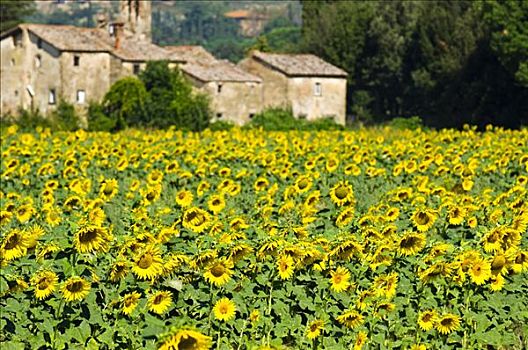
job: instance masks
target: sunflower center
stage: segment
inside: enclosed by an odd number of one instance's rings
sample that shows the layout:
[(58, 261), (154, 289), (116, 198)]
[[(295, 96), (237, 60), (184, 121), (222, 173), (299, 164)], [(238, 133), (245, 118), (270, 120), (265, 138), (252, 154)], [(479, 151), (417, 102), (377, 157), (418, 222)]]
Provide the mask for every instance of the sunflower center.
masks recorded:
[(318, 327), (318, 325), (316, 324), (312, 324), (310, 327), (310, 331), (313, 332), (317, 331)]
[(147, 194), (146, 199), (150, 201), (152, 201), (155, 197), (155, 193), (156, 192), (152, 191), (148, 193)]
[(19, 234), (17, 233), (16, 233), (12, 235), (8, 238), (6, 243), (4, 248), (8, 250), (13, 249), (18, 246), (18, 245), (21, 241), (21, 238)]
[(298, 184), (298, 188), (300, 189), (304, 189), (309, 186), (309, 181), (306, 179), (301, 179)]
[(38, 283), (38, 288), (39, 290), (43, 290), (47, 289), (50, 284), (50, 280), (47, 278), (42, 278)]
[(432, 316), (431, 314), (426, 314), (422, 317), (422, 321), (425, 322), (429, 322), (431, 320)]
[(85, 230), (79, 234), (79, 241), (82, 243), (86, 244), (92, 242), (97, 239), (98, 235), (98, 231), (92, 228), (90, 228)]
[(335, 194), (337, 198), (341, 200), (345, 199), (348, 195), (348, 189), (344, 186), (340, 186), (335, 190)]
[(77, 293), (83, 290), (83, 283), (80, 281), (76, 281), (72, 283), (69, 283), (66, 287), (69, 292), (73, 293)]
[(448, 327), (452, 325), (452, 319), (448, 318), (444, 319), (442, 319), (440, 323), (442, 324), (442, 326)]
[(136, 299), (132, 296), (128, 296), (130, 297), (125, 298), (124, 303), (126, 307), (129, 307), (134, 304), (135, 300)]
[(157, 304), (156, 305), (160, 304), (163, 300), (164, 299), (163, 295), (158, 295), (154, 298), (153, 303), (153, 304)]
[(429, 216), (424, 212), (419, 212), (416, 217), (416, 222), (420, 225), (426, 225), (429, 221)]
[(181, 340), (178, 345), (178, 350), (193, 350), (198, 349), (198, 345), (197, 340), (191, 337), (190, 338), (184, 339)]
[(335, 284), (338, 284), (342, 282), (343, 278), (341, 275), (335, 275), (333, 279)]
[(113, 190), (112, 186), (108, 184), (105, 184), (105, 186), (103, 192), (106, 196), (108, 196), (112, 194)]
[(151, 254), (147, 253), (140, 258), (140, 259), (138, 263), (138, 266), (143, 269), (147, 269), (151, 266), (153, 262), (153, 258)]
[(418, 239), (415, 237), (408, 237), (401, 240), (400, 247), (403, 248), (411, 248), (417, 245), (418, 243)]
[(217, 264), (210, 270), (212, 275), (215, 277), (220, 277), (225, 274), (225, 269), (223, 265), (219, 264)]

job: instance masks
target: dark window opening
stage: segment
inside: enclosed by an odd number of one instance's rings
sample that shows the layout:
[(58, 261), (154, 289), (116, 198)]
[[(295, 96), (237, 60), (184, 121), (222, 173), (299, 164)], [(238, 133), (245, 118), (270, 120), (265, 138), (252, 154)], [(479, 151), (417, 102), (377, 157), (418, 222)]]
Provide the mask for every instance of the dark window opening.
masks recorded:
[(320, 82), (316, 82), (314, 88), (314, 95), (317, 96), (322, 96), (322, 87)]
[(79, 66), (80, 64), (80, 57), (76, 55), (75, 55), (73, 59), (73, 65), (75, 66)]
[(42, 47), (42, 39), (38, 38), (37, 41), (37, 46), (40, 50)]
[(298, 118), (303, 120), (307, 119), (307, 115), (306, 114), (302, 114), (298, 116)]
[(223, 116), (223, 114), (221, 113), (217, 113), (216, 115), (217, 119), (221, 119)]
[(19, 93), (18, 89), (17, 91), (16, 89), (14, 93), (17, 98), (19, 94)]
[(140, 73), (140, 65), (138, 64), (134, 64), (133, 67), (133, 73), (136, 74), (136, 75)]
[(255, 115), (254, 113), (250, 113), (249, 116), (250, 119), (253, 119)]
[(221, 93), (222, 89), (222, 84), (218, 84), (217, 89), (217, 93)]

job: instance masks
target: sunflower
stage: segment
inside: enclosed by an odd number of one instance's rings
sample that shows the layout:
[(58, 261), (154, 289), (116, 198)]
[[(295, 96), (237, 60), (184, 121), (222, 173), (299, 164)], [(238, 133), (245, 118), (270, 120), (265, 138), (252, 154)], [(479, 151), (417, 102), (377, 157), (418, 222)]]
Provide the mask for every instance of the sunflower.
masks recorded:
[(347, 203), (351, 203), (354, 199), (354, 195), (352, 186), (348, 184), (348, 180), (343, 182), (338, 182), (330, 191), (330, 195), (331, 199), (336, 205), (341, 206), (345, 205)]
[(308, 323), (305, 334), (308, 339), (312, 340), (320, 336), (322, 331), (324, 330), (324, 321), (319, 319), (317, 319)]
[(293, 276), (294, 268), (294, 261), (292, 257), (288, 255), (283, 255), (278, 258), (277, 263), (278, 270), (279, 274), (279, 277), (284, 280), (288, 279)]
[(26, 234), (18, 229), (13, 229), (5, 236), (0, 247), (1, 254), (6, 261), (8, 261), (19, 258), (25, 255), (27, 251), (29, 244), (29, 240)]
[(236, 310), (236, 306), (234, 302), (227, 298), (223, 298), (216, 302), (216, 303), (213, 308), (213, 312), (216, 319), (222, 321), (228, 321), (235, 317)]
[(205, 335), (197, 331), (189, 329), (178, 329), (178, 330), (171, 332), (171, 334), (160, 346), (158, 350), (206, 350), (210, 349), (211, 345), (211, 337)]
[(528, 270), (528, 252), (526, 251), (519, 251), (513, 255), (512, 269), (514, 273), (520, 273), (524, 271)]
[(260, 311), (258, 310), (252, 310), (249, 316), (249, 319), (252, 324), (254, 324), (258, 322), (260, 318)]
[(108, 232), (105, 228), (92, 225), (88, 225), (77, 230), (74, 236), (74, 245), (78, 252), (83, 253), (89, 253), (101, 251), (106, 251), (108, 248), (108, 241), (112, 239), (111, 235)]
[(367, 341), (367, 333), (363, 331), (359, 332), (354, 343), (354, 345), (353, 350), (361, 350), (366, 343)]
[(20, 223), (24, 223), (30, 220), (33, 215), (35, 212), (35, 210), (32, 205), (28, 204), (26, 204), (17, 208), (15, 214)]
[(184, 208), (188, 207), (192, 204), (193, 200), (193, 195), (190, 191), (186, 190), (180, 190), (176, 195), (176, 203), (180, 206)]
[(418, 324), (420, 328), (424, 331), (428, 331), (432, 329), (433, 328), (438, 317), (438, 316), (435, 310), (427, 310), (425, 311), (420, 313), (418, 317)]
[(427, 349), (426, 345), (422, 344), (413, 344), (410, 349), (411, 350), (427, 350)]
[(226, 204), (225, 200), (224, 200), (223, 196), (219, 195), (212, 195), (208, 202), (208, 207), (213, 213), (217, 214), (223, 210), (225, 208)]
[(426, 236), (422, 233), (409, 232), (402, 237), (399, 242), (397, 246), (397, 250), (399, 254), (407, 256), (416, 254), (424, 248), (426, 241)]
[(309, 191), (312, 186), (312, 181), (309, 176), (303, 175), (298, 178), (295, 182), (294, 187), (297, 193), (304, 193), (308, 191)]
[(504, 254), (499, 254), (494, 257), (494, 258), (491, 263), (491, 272), (494, 276), (501, 275), (507, 274), (509, 262)]
[(387, 221), (392, 222), (398, 219), (400, 212), (399, 208), (395, 207), (390, 207), (386, 212), (384, 217)]
[(211, 225), (210, 218), (210, 214), (203, 210), (197, 207), (191, 207), (184, 212), (182, 225), (187, 228), (197, 233), (201, 233)]
[(163, 314), (168, 310), (172, 303), (172, 296), (171, 292), (167, 291), (158, 291), (149, 298), (148, 303), (149, 311), (153, 312), (157, 314)]
[(456, 206), (458, 207), (453, 207), (449, 210), (448, 215), (448, 220), (451, 225), (461, 225), (463, 222), (467, 212), (465, 208), (463, 208)]
[(338, 227), (342, 227), (347, 225), (352, 222), (353, 218), (354, 220), (354, 215), (355, 211), (354, 207), (347, 207), (340, 213), (336, 219), (336, 226)]
[(132, 271), (138, 278), (143, 279), (153, 279), (160, 275), (163, 271), (163, 261), (161, 255), (160, 249), (153, 246), (148, 246), (144, 251), (137, 255), (135, 259), (132, 267)]
[(141, 294), (137, 292), (133, 292), (124, 295), (121, 301), (122, 307), (122, 312), (126, 315), (130, 315), (135, 309), (139, 303), (139, 300), (141, 296)]
[(480, 285), (484, 284), (492, 275), (491, 271), (491, 267), (489, 263), (483, 259), (477, 259), (472, 265), (468, 272), (472, 280), (475, 284)]
[(204, 275), (205, 279), (210, 283), (218, 287), (224, 285), (230, 280), (233, 273), (232, 269), (233, 265), (231, 261), (225, 259), (221, 259), (214, 262), (209, 265)]
[(33, 225), (33, 226), (29, 228), (27, 232), (28, 246), (29, 249), (33, 248), (36, 246), (39, 239), (41, 237), (45, 234), (45, 231), (41, 226), (37, 225)]
[(47, 271), (42, 271), (38, 273), (31, 279), (31, 283), (35, 286), (35, 297), (40, 300), (46, 298), (54, 292), (58, 279), (57, 275), (54, 272), (45, 270)]
[(99, 197), (106, 201), (110, 200), (111, 199), (118, 193), (119, 187), (117, 180), (113, 179), (104, 179), (100, 184)]
[(128, 265), (126, 262), (122, 261), (118, 261), (113, 264), (110, 268), (110, 281), (114, 282), (118, 282), (120, 280), (125, 277), (128, 272)]
[(364, 318), (361, 314), (354, 310), (347, 310), (341, 315), (336, 318), (337, 321), (347, 327), (351, 328), (355, 328), (362, 324), (364, 322)]
[(89, 294), (90, 288), (90, 283), (81, 277), (72, 277), (65, 281), (62, 287), (62, 292), (65, 299), (70, 302), (73, 301), (78, 301), (83, 299)]
[(442, 334), (448, 334), (454, 331), (459, 328), (460, 324), (460, 320), (459, 316), (452, 314), (448, 313), (439, 318), (438, 319), (436, 323), (436, 329)]
[(493, 276), (491, 278), (490, 289), (494, 292), (502, 290), (503, 287), (505, 283), (505, 279), (502, 275), (498, 274), (499, 275)]
[(432, 210), (426, 209), (416, 209), (412, 217), (412, 220), (418, 231), (423, 232), (428, 231), (433, 225), (436, 219), (436, 215), (435, 214)]
[(339, 292), (347, 290), (350, 285), (349, 281), (350, 277), (350, 273), (346, 268), (342, 267), (338, 267), (336, 270), (331, 272), (331, 280), (330, 278), (331, 284), (331, 289), (336, 292)]

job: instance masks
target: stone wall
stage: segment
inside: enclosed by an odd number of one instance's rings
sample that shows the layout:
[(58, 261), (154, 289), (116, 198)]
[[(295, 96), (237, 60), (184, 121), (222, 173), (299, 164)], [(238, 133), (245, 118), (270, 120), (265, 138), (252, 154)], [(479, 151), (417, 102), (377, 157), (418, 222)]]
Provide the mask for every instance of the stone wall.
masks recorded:
[(281, 73), (274, 70), (250, 57), (243, 60), (238, 64), (241, 68), (261, 78), (262, 80), (262, 109), (270, 107), (282, 107), (286, 108), (290, 106), (290, 103), (288, 99), (288, 80), (286, 76)]
[[(291, 103), (293, 114), (297, 117), (304, 117), (308, 120), (312, 120), (324, 117), (333, 117), (336, 123), (344, 125), (346, 117), (346, 78), (318, 77), (292, 77), (288, 79), (288, 98)], [(319, 84), (319, 88), (316, 93), (316, 84)]]

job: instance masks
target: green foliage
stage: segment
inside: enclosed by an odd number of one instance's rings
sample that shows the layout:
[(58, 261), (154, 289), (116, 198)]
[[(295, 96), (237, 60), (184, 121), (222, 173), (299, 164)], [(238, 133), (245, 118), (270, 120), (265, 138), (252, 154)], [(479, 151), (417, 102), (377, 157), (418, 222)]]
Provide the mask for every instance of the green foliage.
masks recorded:
[(235, 125), (232, 123), (225, 121), (216, 121), (214, 122), (209, 124), (209, 125), (208, 129), (212, 131), (224, 131), (231, 130)]
[(421, 118), (417, 116), (412, 116), (414, 117), (404, 118), (400, 117), (394, 118), (388, 123), (392, 128), (402, 130), (415, 130), (423, 127), (423, 122)]
[(80, 121), (78, 116), (73, 105), (61, 99), (58, 104), (56, 109), (52, 112), (50, 116), (54, 124), (54, 129), (62, 131), (74, 131), (80, 128)]
[(291, 109), (277, 108), (269, 108), (256, 115), (246, 127), (247, 128), (261, 128), (267, 131), (277, 131), (300, 130), (339, 130), (344, 128), (335, 122), (332, 118), (325, 118), (314, 121), (308, 121), (304, 119), (298, 119), (294, 117)]
[(104, 112), (115, 124), (115, 129), (120, 130), (129, 125), (139, 125), (145, 120), (147, 110), (146, 105), (149, 97), (144, 85), (140, 80), (135, 77), (126, 77), (114, 83), (106, 94), (102, 103)]
[(87, 113), (88, 125), (88, 130), (93, 131), (110, 131), (115, 130), (117, 120), (109, 117), (104, 113), (104, 109), (101, 103), (93, 102), (89, 105)]
[(26, 131), (30, 131), (34, 130), (39, 127), (44, 128), (49, 127), (53, 127), (53, 121), (49, 118), (47, 118), (43, 115), (42, 115), (38, 109), (24, 109), (20, 108), (16, 114), (12, 115), (6, 115), (2, 116), (2, 123), (7, 126), (8, 125), (17, 125), (22, 130)]
[(14, 27), (25, 20), (23, 18), (31, 14), (35, 11), (35, 5), (33, 1), (22, 1), (4, 0), (0, 0), (0, 32), (4, 32), (4, 31)]

